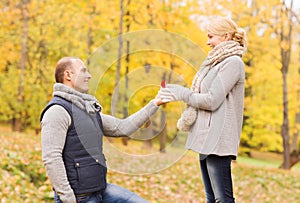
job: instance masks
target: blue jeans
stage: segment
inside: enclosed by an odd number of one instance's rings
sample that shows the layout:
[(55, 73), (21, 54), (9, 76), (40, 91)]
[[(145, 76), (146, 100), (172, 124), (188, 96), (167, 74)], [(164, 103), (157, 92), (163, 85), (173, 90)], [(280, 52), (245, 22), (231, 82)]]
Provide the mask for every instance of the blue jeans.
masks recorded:
[[(120, 187), (116, 185), (107, 183), (107, 186), (105, 190), (101, 193), (94, 193), (89, 196), (84, 196), (76, 197), (77, 201), (77, 203), (147, 203), (147, 201), (136, 194), (124, 188)], [(54, 197), (54, 203), (62, 203), (62, 202), (57, 194), (55, 194)]]
[(207, 203), (234, 203), (235, 201), (233, 195), (232, 183), (231, 170), (231, 166), (232, 156), (224, 156), (208, 155), (205, 159), (201, 160), (200, 158), (200, 165), (202, 176), (203, 181), (205, 189), (206, 199)]

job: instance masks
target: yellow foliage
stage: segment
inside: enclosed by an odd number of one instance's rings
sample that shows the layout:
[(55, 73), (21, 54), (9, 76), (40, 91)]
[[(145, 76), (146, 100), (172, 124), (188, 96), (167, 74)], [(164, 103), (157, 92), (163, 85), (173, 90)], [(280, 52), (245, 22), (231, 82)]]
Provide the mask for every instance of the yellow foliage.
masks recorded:
[[(19, 92), (21, 85), (20, 61), (21, 57), (22, 33), (24, 22), (18, 0), (0, 2), (0, 40), (1, 44), (0, 51), (4, 55), (0, 59), (0, 85), (1, 89), (0, 96), (0, 121), (8, 121), (12, 119), (21, 118), (24, 127), (39, 129), (39, 114), (51, 97), (53, 82), (53, 70), (58, 59), (64, 56), (77, 56), (86, 59), (98, 58), (98, 64), (90, 64), (91, 70), (94, 74), (91, 83), (91, 90), (101, 102), (106, 113), (110, 113), (111, 97), (114, 93), (115, 82), (121, 84), (119, 107), (120, 111), (118, 115), (122, 116), (121, 109), (125, 101), (124, 96), (129, 96), (130, 112), (134, 112), (155, 96), (162, 78), (167, 77), (168, 82), (179, 83), (190, 87), (193, 76), (199, 67), (209, 49), (206, 45), (207, 37), (203, 27), (208, 15), (218, 15), (229, 16), (248, 32), (248, 51), (245, 56), (247, 78), (246, 85), (244, 139), (255, 147), (263, 145), (280, 151), (280, 127), (282, 120), (282, 88), (280, 48), (287, 50), (292, 49), (290, 71), (288, 75), (289, 113), (291, 132), (295, 130), (295, 114), (300, 111), (299, 100), (299, 74), (297, 68), (299, 61), (296, 49), (298, 45), (294, 42), (290, 48), (288, 41), (281, 41), (276, 33), (282, 25), (287, 26), (286, 17), (280, 15), (281, 3), (277, 0), (246, 1), (232, 0), (198, 1), (194, 0), (182, 1), (178, 0), (170, 1), (149, 0), (143, 1), (124, 1), (123, 10), (124, 14), (123, 25), (124, 40), (121, 61), (120, 81), (116, 81), (116, 67), (119, 44), (117, 38), (120, 32), (120, 1), (106, 1), (104, 5), (101, 0), (81, 1), (54, 0), (44, 1), (33, 0), (28, 2), (28, 15), (29, 13), (27, 48), (23, 92)], [(178, 36), (169, 41), (158, 33), (151, 36), (128, 37), (126, 32), (138, 32), (150, 29), (159, 30)], [(158, 45), (165, 45), (165, 51), (150, 49), (146, 47), (153, 47), (154, 42)], [(189, 41), (199, 48), (196, 52), (181, 41)], [(126, 58), (127, 40), (131, 41), (128, 49), (130, 50), (129, 63)], [(297, 40), (299, 28), (295, 27), (292, 40)], [(126, 73), (129, 77), (129, 86), (126, 90)], [(172, 45), (176, 48), (177, 53), (171, 53)], [(144, 46), (144, 50), (134, 50), (140, 46)], [(125, 72), (128, 65), (129, 73)], [(153, 43), (147, 46), (149, 40)], [(269, 137), (275, 137), (274, 142)], [(145, 71), (150, 67), (150, 72)], [(143, 84), (140, 88), (136, 86)]]

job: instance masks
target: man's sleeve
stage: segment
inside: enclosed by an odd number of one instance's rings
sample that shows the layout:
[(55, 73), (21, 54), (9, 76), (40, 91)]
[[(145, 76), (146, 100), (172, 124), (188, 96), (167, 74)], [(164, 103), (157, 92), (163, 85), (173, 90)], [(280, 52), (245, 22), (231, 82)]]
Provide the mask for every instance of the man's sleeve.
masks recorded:
[(157, 111), (159, 107), (155, 104), (153, 100), (151, 100), (148, 104), (138, 111), (128, 117), (124, 119), (119, 119), (110, 115), (102, 114), (101, 115), (103, 121), (103, 125), (104, 135), (107, 136), (112, 136), (116, 137), (121, 136), (128, 136), (135, 132), (136, 131), (151, 118), (152, 115)]
[(63, 202), (72, 203), (77, 202), (73, 191), (68, 181), (65, 167), (63, 161), (62, 154), (65, 142), (68, 129), (71, 123), (71, 118), (67, 111), (63, 107), (59, 105), (53, 105), (46, 111), (41, 122), (41, 129), (42, 155), (42, 159), (46, 168), (47, 173), (52, 185), (56, 192), (60, 197)]

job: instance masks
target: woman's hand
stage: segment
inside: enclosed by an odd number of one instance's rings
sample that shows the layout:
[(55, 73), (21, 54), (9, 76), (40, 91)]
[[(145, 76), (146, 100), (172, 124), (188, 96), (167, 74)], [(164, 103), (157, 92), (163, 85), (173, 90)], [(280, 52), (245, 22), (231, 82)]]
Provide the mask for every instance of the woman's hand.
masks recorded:
[(164, 88), (161, 88), (158, 93), (158, 95), (163, 103), (165, 103), (170, 102), (183, 100), (188, 98), (188, 95), (191, 90), (182, 86), (175, 84), (166, 84), (168, 85)]

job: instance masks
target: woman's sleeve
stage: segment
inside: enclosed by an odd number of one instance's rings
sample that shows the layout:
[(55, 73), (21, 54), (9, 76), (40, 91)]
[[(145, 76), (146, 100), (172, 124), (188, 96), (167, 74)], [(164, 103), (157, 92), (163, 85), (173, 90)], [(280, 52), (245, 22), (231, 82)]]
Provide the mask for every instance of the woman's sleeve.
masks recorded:
[(190, 92), (187, 97), (184, 98), (184, 100), (187, 104), (197, 108), (213, 111), (217, 109), (223, 102), (228, 94), (236, 84), (241, 78), (242, 70), (244, 66), (243, 62), (238, 56), (230, 58), (223, 63), (225, 63), (220, 69), (217, 75), (214, 79), (210, 87), (209, 88), (207, 93), (196, 93)]

